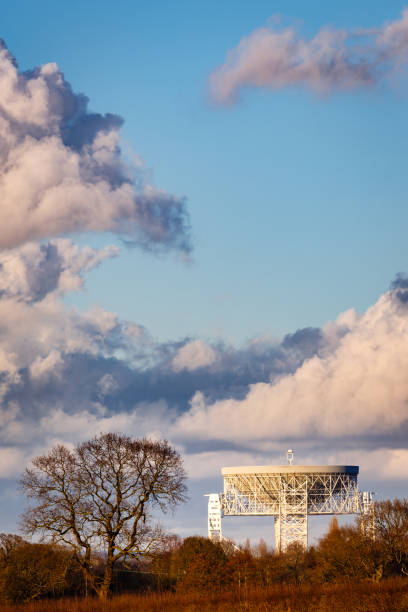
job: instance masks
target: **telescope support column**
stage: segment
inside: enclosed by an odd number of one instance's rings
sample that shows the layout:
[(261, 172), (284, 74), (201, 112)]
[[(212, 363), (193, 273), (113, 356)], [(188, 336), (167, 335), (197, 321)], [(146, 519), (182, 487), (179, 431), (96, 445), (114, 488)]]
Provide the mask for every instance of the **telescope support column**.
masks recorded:
[(218, 542), (222, 540), (221, 521), (221, 502), (219, 494), (208, 494), (208, 537), (213, 541), (218, 541)]
[(363, 534), (373, 540), (375, 539), (375, 521), (374, 504), (373, 493), (370, 491), (363, 491), (361, 498), (361, 529)]
[(297, 542), (307, 549), (308, 517), (308, 502), (307, 478), (302, 475), (294, 475), (286, 479), (281, 478), (280, 485), (279, 515), (275, 519), (275, 544), (276, 550), (285, 551), (290, 544)]

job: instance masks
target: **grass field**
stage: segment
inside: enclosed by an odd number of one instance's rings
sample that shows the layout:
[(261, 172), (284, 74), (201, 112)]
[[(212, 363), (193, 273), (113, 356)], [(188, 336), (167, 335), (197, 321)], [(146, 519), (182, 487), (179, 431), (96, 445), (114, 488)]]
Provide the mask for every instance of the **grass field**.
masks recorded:
[(49, 601), (38, 601), (22, 605), (5, 605), (1, 607), (2, 612), (134, 612), (171, 612), (175, 611), (196, 612), (230, 612), (251, 610), (258, 611), (295, 612), (376, 612), (408, 612), (408, 581), (401, 579), (389, 579), (378, 584), (366, 582), (338, 584), (334, 585), (275, 586), (267, 588), (258, 588), (247, 590), (243, 588), (230, 591), (199, 593), (194, 592), (182, 593), (165, 592), (140, 595), (125, 594), (115, 596), (104, 603), (94, 598), (80, 599), (65, 599)]

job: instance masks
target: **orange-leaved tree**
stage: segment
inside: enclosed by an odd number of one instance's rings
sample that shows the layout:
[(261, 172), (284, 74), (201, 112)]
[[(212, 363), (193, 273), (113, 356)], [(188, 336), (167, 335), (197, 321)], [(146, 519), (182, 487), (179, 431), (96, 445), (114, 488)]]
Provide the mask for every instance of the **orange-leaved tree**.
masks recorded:
[(204, 590), (219, 588), (225, 585), (228, 581), (227, 568), (227, 557), (220, 543), (214, 542), (207, 538), (199, 536), (186, 537), (183, 542), (171, 555), (171, 574), (174, 578), (179, 589), (184, 590), (190, 589), (203, 591)]

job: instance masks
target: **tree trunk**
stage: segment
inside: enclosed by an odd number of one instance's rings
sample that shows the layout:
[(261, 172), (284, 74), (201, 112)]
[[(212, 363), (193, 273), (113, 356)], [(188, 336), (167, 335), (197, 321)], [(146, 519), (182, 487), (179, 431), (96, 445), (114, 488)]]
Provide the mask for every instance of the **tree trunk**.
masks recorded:
[(112, 582), (113, 572), (113, 563), (108, 554), (108, 558), (106, 562), (106, 566), (103, 581), (101, 585), (98, 589), (98, 597), (103, 600), (106, 600), (109, 594), (110, 588)]

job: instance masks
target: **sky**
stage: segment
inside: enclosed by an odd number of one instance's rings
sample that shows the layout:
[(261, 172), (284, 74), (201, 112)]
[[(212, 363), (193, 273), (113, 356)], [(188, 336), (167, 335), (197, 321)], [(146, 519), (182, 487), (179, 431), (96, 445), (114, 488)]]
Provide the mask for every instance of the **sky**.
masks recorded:
[[(3, 508), (0, 531), (15, 531), (24, 503), (14, 484), (30, 459), (60, 442), (71, 444), (109, 430), (167, 438), (182, 452), (189, 475), (190, 501), (166, 522), (179, 535), (206, 534), (206, 493), (222, 490), (221, 466), (284, 463), (287, 447), (294, 447), (297, 462), (360, 464), (361, 487), (377, 491), (379, 497), (405, 495), (407, 480), (408, 318), (406, 168), (407, 121), (408, 10), (402, 1), (237, 3), (230, 0), (201, 2), (69, 2), (16, 0), (2, 17), (0, 64), (0, 490)], [(224, 520), (227, 534), (240, 539), (265, 537), (265, 522)]]

